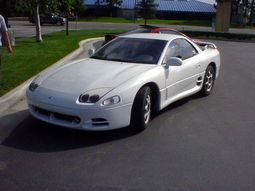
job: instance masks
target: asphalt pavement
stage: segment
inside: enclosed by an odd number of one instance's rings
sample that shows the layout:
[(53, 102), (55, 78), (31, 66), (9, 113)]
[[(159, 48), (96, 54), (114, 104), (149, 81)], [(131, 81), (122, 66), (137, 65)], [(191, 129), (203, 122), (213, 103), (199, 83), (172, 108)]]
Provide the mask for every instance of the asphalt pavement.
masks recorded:
[(221, 53), (222, 65), (219, 79), (216, 82), (213, 93), (207, 97), (193, 96), (174, 103), (156, 115), (152, 120), (147, 130), (139, 134), (135, 134), (127, 128), (108, 132), (89, 132), (69, 129), (47, 124), (29, 116), (24, 100), (10, 109), (9, 113), (0, 118), (0, 127), (9, 133), (1, 140), (0, 151), (0, 190), (9, 191), (32, 190), (43, 191), (50, 190), (101, 191), (242, 191), (255, 191), (255, 120), (254, 116), (255, 106), (255, 91), (254, 87), (255, 79), (254, 51), (255, 43), (248, 43), (217, 41), (211, 41), (217, 45)]

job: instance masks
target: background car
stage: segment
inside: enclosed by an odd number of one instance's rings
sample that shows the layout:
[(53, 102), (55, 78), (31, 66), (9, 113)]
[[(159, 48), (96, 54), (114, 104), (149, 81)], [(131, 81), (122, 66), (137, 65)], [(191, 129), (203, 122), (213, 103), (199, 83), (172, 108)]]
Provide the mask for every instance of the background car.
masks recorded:
[[(66, 19), (57, 15), (53, 13), (47, 13), (45, 14), (40, 16), (40, 21), (41, 25), (46, 24), (55, 24), (61, 26), (63, 26), (65, 24), (66, 20)], [(35, 16), (31, 16), (29, 19), (30, 22), (33, 23), (35, 22), (34, 17)]]
[(115, 129), (128, 126), (138, 131), (143, 130), (148, 127), (152, 112), (158, 111), (164, 108), (168, 105), (178, 100), (196, 93), (203, 95), (208, 95), (212, 92), (215, 80), (218, 77), (220, 68), (220, 58), (219, 51), (215, 48), (209, 47), (203, 50), (188, 38), (180, 35), (175, 35), (152, 33), (141, 33), (137, 34), (131, 34), (118, 37), (108, 43), (102, 47), (89, 58), (81, 60), (75, 61), (62, 67), (40, 75), (30, 84), (26, 92), (29, 109), (32, 115), (41, 120), (54, 124), (66, 127), (94, 131)]
[(164, 28), (155, 26), (147, 25), (140, 25), (140, 27), (138, 28), (127, 32), (119, 35), (115, 34), (109, 34), (105, 35), (105, 41), (106, 43), (110, 41), (118, 36), (127, 35), (127, 34), (144, 33), (159, 33), (172, 34), (181, 35), (187, 37), (186, 35), (182, 33), (177, 30), (169, 28)]
[(189, 37), (183, 33), (175, 29), (169, 28), (160, 27), (148, 25), (140, 25), (140, 27), (136, 29), (132, 30), (122, 34), (116, 35), (118, 34), (106, 34), (105, 36), (105, 40), (104, 44), (105, 44), (110, 41), (119, 36), (130, 34), (141, 33), (158, 33), (169, 34), (180, 35), (190, 39), (191, 40), (202, 48), (205, 48), (205, 46), (212, 46), (212, 48), (217, 48), (213, 43), (207, 42), (202, 41), (198, 39), (194, 39)]

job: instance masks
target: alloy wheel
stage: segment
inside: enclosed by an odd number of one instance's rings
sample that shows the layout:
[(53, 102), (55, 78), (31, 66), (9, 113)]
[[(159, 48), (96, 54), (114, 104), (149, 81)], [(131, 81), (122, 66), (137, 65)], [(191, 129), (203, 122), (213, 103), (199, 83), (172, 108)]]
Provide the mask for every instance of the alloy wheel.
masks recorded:
[(144, 112), (144, 120), (145, 124), (148, 124), (150, 119), (151, 111), (151, 99), (150, 95), (147, 95), (145, 99)]
[(205, 78), (205, 87), (207, 92), (210, 92), (213, 86), (214, 80), (214, 78), (213, 69), (211, 69), (207, 71)]

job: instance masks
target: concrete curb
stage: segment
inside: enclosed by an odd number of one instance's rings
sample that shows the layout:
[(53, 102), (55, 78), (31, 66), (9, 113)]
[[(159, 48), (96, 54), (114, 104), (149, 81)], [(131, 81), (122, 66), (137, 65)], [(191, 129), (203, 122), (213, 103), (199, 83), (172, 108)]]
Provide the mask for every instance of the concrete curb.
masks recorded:
[[(20, 101), (25, 99), (25, 91), (28, 86), (37, 74), (26, 81), (0, 98), (0, 114), (3, 113)], [(40, 72), (41, 73), (48, 71), (46, 70), (57, 68), (72, 60), (80, 55), (84, 52), (84, 58), (88, 50), (88, 46), (89, 47), (93, 48), (92, 42), (96, 42), (97, 41), (102, 40), (102, 37), (98, 38), (93, 38), (84, 40), (79, 42), (79, 48), (69, 54), (52, 65)]]

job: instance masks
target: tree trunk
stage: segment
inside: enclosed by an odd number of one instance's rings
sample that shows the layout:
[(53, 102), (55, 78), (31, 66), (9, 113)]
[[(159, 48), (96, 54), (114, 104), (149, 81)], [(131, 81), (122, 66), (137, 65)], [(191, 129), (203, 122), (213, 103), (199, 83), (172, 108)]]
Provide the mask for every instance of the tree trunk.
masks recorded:
[(36, 42), (42, 42), (41, 26), (40, 21), (39, 7), (39, 3), (38, 0), (35, 0), (35, 12), (34, 10), (35, 14), (35, 18), (36, 34)]
[(146, 27), (147, 23), (147, 18), (144, 18), (144, 24)]
[(216, 18), (216, 22), (215, 31), (218, 32), (228, 32), (229, 30), (230, 23), (231, 7), (231, 0), (224, 0), (220, 1), (217, 1), (217, 7)]
[(66, 18), (66, 36), (70, 35), (69, 34), (69, 22), (68, 19), (69, 21), (68, 15), (67, 13)]

